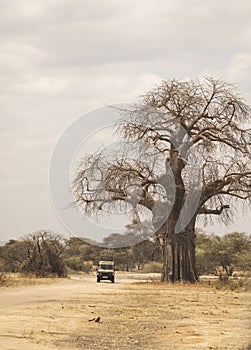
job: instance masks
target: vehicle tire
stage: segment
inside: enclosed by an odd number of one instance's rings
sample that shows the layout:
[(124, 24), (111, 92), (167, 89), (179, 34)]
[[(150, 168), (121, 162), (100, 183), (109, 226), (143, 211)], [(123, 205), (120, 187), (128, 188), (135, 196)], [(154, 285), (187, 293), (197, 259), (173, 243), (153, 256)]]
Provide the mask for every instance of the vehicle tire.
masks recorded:
[(97, 283), (101, 282), (100, 281), (100, 278), (97, 278)]
[(113, 276), (111, 279), (111, 283), (114, 283), (115, 281)]

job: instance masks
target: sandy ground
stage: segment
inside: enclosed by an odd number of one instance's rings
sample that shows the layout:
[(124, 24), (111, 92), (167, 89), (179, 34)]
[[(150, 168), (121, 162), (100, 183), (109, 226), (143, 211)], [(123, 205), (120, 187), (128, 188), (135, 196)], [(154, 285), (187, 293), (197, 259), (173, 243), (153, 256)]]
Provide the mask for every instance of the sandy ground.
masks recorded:
[[(250, 310), (251, 298), (249, 292), (216, 291), (210, 287), (190, 286), (171, 286), (167, 284), (149, 283), (134, 283), (143, 276), (135, 275), (117, 274), (115, 285), (108, 282), (96, 283), (95, 276), (75, 275), (68, 279), (61, 280), (53, 284), (0, 289), (0, 350), (68, 349), (101, 350), (112, 349), (120, 350), (143, 349), (147, 350), (186, 349), (240, 349), (251, 342), (251, 317)], [(88, 321), (98, 316), (101, 322)]]

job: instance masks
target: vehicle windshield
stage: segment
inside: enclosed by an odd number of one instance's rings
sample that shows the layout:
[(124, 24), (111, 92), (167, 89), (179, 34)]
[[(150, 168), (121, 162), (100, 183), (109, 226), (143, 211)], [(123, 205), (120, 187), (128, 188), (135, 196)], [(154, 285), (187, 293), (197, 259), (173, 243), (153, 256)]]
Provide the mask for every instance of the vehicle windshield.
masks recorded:
[(102, 263), (99, 267), (101, 268), (99, 269), (108, 270), (113, 270), (113, 265), (103, 264)]

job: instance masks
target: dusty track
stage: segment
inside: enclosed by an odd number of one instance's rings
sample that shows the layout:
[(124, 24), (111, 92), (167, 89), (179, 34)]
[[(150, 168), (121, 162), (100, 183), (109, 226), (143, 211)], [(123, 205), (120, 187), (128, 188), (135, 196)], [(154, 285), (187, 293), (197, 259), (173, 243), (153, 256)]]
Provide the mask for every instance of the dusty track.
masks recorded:
[[(117, 275), (117, 280), (115, 284), (104, 282), (99, 284), (95, 283), (95, 276), (72, 276), (71, 279), (61, 280), (54, 284), (0, 289), (0, 350), (64, 349), (103, 350), (109, 349), (126, 350), (142, 349), (146, 350), (187, 349), (238, 349), (251, 342), (250, 301), (250, 294), (246, 292), (241, 293), (216, 291), (212, 289), (193, 286), (173, 286), (157, 284), (132, 284), (133, 280), (130, 275)], [(97, 316), (101, 317), (100, 322), (88, 321)]]

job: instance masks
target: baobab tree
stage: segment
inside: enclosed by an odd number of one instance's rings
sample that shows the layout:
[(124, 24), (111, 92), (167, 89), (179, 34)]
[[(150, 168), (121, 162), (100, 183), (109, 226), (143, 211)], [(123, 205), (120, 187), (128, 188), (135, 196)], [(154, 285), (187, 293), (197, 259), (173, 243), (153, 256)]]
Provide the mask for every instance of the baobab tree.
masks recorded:
[(149, 226), (162, 245), (163, 263), (162, 280), (195, 282), (197, 278), (195, 266), (195, 227), (197, 218), (202, 215), (207, 216), (218, 215), (225, 223), (232, 218), (238, 201), (250, 203), (251, 193), (250, 138), (251, 132), (249, 127), (251, 112), (250, 108), (233, 86), (219, 79), (207, 77), (202, 79), (186, 80), (166, 80), (140, 98), (138, 102), (120, 110), (121, 117), (117, 124), (117, 133), (124, 142), (121, 152), (115, 150), (112, 154), (104, 150), (86, 157), (79, 168), (72, 186), (77, 204), (83, 207), (87, 216), (99, 213), (110, 206), (130, 207), (134, 216), (144, 209), (152, 213)]

